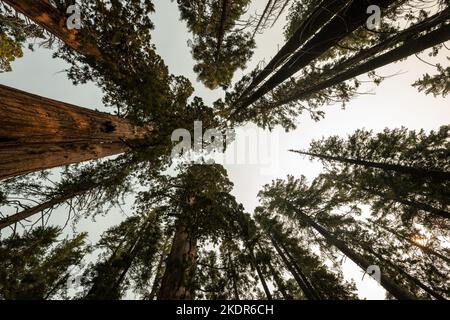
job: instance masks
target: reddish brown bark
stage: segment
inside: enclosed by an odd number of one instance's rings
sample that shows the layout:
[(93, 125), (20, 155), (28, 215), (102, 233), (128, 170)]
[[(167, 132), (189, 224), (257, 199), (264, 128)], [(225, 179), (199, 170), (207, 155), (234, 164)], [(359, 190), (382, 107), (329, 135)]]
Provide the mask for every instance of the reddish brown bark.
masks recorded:
[(37, 24), (41, 26), (54, 35), (70, 47), (74, 49), (83, 55), (92, 56), (98, 59), (102, 57), (99, 49), (95, 43), (89, 43), (83, 42), (80, 38), (80, 30), (74, 29), (69, 30), (67, 27), (67, 20), (66, 13), (59, 10), (53, 6), (46, 0), (5, 0), (3, 1), (19, 12), (23, 14), (32, 20)]
[(113, 115), (92, 110), (45, 98), (0, 85), (0, 180), (38, 171), (118, 154), (129, 151), (129, 147), (124, 142), (128, 140), (139, 140), (152, 133), (152, 128), (137, 128), (125, 120)]
[(196, 269), (197, 263), (197, 240), (193, 238), (187, 226), (186, 226), (181, 222), (179, 222), (175, 232), (170, 253), (166, 261), (166, 265), (165, 272), (163, 277), (158, 295), (158, 300), (191, 300), (194, 298), (194, 294), (192, 284)]

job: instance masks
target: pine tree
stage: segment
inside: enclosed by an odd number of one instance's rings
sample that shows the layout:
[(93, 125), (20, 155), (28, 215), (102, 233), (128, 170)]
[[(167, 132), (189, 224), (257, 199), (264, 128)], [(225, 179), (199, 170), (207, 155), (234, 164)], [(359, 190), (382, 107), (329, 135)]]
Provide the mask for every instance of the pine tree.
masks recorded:
[(22, 235), (14, 234), (0, 241), (0, 298), (10, 300), (41, 300), (54, 298), (60, 296), (64, 297), (68, 287), (70, 268), (79, 264), (88, 250), (86, 246), (86, 234), (80, 234), (71, 239), (60, 240), (62, 231), (55, 227), (39, 227)]
[(313, 158), (321, 159), (329, 172), (324, 177), (343, 190), (347, 189), (349, 196), (359, 201), (370, 201), (373, 212), (391, 216), (395, 208), (399, 209), (402, 214), (399, 220), (409, 224), (416, 218), (432, 228), (445, 228), (446, 222), (439, 219), (450, 217), (450, 213), (448, 197), (448, 170), (449, 166), (447, 155), (449, 126), (443, 126), (438, 130), (427, 133), (423, 131), (409, 131), (405, 128), (391, 130), (387, 129), (377, 135), (370, 131), (359, 130), (345, 139), (336, 136), (312, 142), (310, 149), (305, 153)]
[(236, 70), (245, 67), (246, 63), (252, 55), (252, 51), (255, 45), (251, 34), (238, 29), (236, 25), (237, 20), (244, 14), (246, 6), (249, 4), (250, 0), (229, 0), (199, 1), (187, 1), (179, 0), (178, 4), (181, 14), (181, 19), (186, 21), (189, 29), (193, 34), (193, 40), (190, 44), (193, 58), (198, 62), (194, 67), (194, 71), (198, 74), (198, 79), (207, 87), (211, 89), (215, 89), (220, 86), (225, 87), (229, 86)]
[(146, 289), (150, 282), (152, 274), (152, 266), (156, 256), (157, 245), (161, 236), (161, 228), (157, 211), (143, 216), (134, 216), (126, 220), (119, 225), (110, 229), (104, 233), (96, 248), (103, 248), (107, 250), (100, 258), (98, 262), (91, 267), (85, 272), (84, 285), (89, 288), (83, 298), (90, 300), (105, 300), (118, 299), (124, 296), (128, 288), (132, 286), (135, 293)]
[[(263, 208), (269, 212), (273, 210), (281, 215), (297, 221), (302, 228), (310, 228), (322, 236), (325, 242), (327, 247), (335, 247), (356, 264), (363, 270), (367, 270), (368, 267), (372, 265), (371, 261), (365, 257), (365, 252), (361, 252), (354, 247), (347, 241), (342, 239), (340, 235), (330, 230), (331, 226), (341, 225), (345, 223), (346, 218), (341, 218), (330, 214), (330, 210), (335, 209), (338, 205), (342, 205), (342, 199), (339, 194), (335, 195), (326, 188), (320, 187), (313, 183), (310, 188), (306, 183), (304, 177), (298, 180), (296, 180), (291, 177), (286, 182), (279, 180), (274, 182), (271, 186), (267, 185), (259, 194)], [(397, 299), (414, 299), (413, 295), (399, 285), (396, 280), (390, 277), (390, 275), (381, 273), (381, 285)], [(315, 218), (311, 217), (313, 213), (317, 214)], [(325, 227), (322, 223), (326, 223)]]

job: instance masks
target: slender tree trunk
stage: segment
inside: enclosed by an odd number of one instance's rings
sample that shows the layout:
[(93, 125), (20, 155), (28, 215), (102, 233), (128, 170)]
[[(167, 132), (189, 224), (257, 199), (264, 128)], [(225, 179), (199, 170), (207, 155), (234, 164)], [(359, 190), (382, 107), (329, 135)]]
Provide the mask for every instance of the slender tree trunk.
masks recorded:
[(286, 267), (290, 272), (293, 276), (300, 288), (303, 292), (305, 296), (308, 300), (316, 300), (316, 298), (314, 294), (310, 288), (306, 283), (303, 274), (299, 274), (298, 272), (299, 268), (298, 269), (294, 267), (294, 263), (288, 259), (284, 252), (283, 251), (280, 247), (278, 243), (268, 231), (267, 234), (271, 240), (272, 244), (284, 263)]
[(354, 67), (367, 59), (373, 57), (387, 49), (392, 48), (401, 43), (409, 39), (413, 38), (418, 34), (425, 31), (429, 31), (450, 19), (450, 8), (447, 8), (431, 16), (418, 23), (413, 25), (402, 31), (369, 48), (360, 51), (352, 57), (342, 61), (333, 66), (329, 73), (325, 74), (325, 78), (329, 78), (349, 68)]
[(270, 17), (273, 13), (274, 9), (275, 10), (277, 3), (281, 0), (274, 0), (274, 1), (269, 11), (266, 16), (264, 21), (264, 25), (266, 25)]
[(228, 262), (232, 275), (232, 281), (234, 297), (235, 300), (240, 300), (239, 292), (237, 284), (237, 276), (233, 261), (232, 262), (231, 255), (228, 255)]
[(219, 64), (220, 53), (222, 46), (225, 34), (225, 32), (227, 21), (229, 6), (229, 1), (231, 0), (222, 0), (222, 7), (221, 18), (217, 32), (217, 46), (215, 56), (215, 62)]
[(110, 176), (106, 176), (98, 181), (91, 180), (91, 181), (86, 180), (85, 173), (82, 173), (78, 179), (82, 179), (82, 183), (78, 182), (73, 183), (69, 189), (71, 191), (59, 194), (38, 205), (16, 213), (6, 218), (0, 219), (0, 230), (17, 223), (47, 209), (51, 209), (61, 205), (65, 202), (79, 196), (81, 196), (96, 188), (107, 185), (113, 184), (127, 175), (127, 171), (133, 163), (133, 159), (117, 166), (117, 170)]
[(315, 300), (319, 300), (321, 299), (320, 295), (311, 283), (310, 281), (299, 265), (295, 258), (292, 255), (289, 250), (286, 246), (282, 241), (278, 241), (278, 243), (281, 248), (284, 252), (288, 259), (290, 260), (298, 274), (300, 275), (308, 289), (311, 293)]
[(414, 284), (429, 294), (436, 299), (441, 300), (446, 300), (444, 297), (432, 289), (430, 288), (418, 279), (417, 278), (412, 276), (402, 268), (396, 265), (379, 254), (377, 253), (371, 248), (367, 246), (362, 246), (364, 251), (365, 250), (373, 255), (382, 262), (386, 263), (388, 265), (402, 275), (412, 283)]
[(407, 242), (413, 246), (417, 247), (425, 253), (431, 255), (432, 255), (440, 259), (441, 259), (450, 265), (450, 259), (447, 257), (424, 245), (422, 245), (403, 235), (395, 230), (384, 225), (383, 224), (371, 221), (372, 224), (381, 228), (392, 234), (398, 238)]
[(267, 298), (267, 300), (272, 300), (272, 296), (266, 282), (261, 269), (258, 262), (256, 260), (253, 249), (249, 248), (248, 249), (249, 253), (252, 263), (256, 270), (259, 278), (263, 287), (265, 293)]
[(80, 35), (80, 30), (74, 29), (69, 30), (67, 27), (67, 19), (66, 12), (62, 12), (50, 4), (49, 1), (43, 0), (3, 0), (18, 12), (23, 14), (29, 18), (65, 43), (68, 46), (74, 49), (85, 56), (91, 56), (97, 59), (101, 59), (101, 54), (99, 49), (95, 43), (87, 43), (82, 41)]
[(160, 256), (160, 258), (156, 267), (156, 271), (155, 275), (150, 294), (148, 295), (147, 300), (153, 300), (156, 296), (159, 286), (161, 279), (162, 272), (164, 261), (167, 255), (168, 241), (166, 240), (163, 245)]
[(350, 69), (327, 80), (321, 82), (306, 90), (296, 92), (277, 102), (271, 106), (273, 108), (293, 101), (305, 99), (312, 94), (346, 81), (371, 71), (389, 64), (403, 59), (432, 47), (450, 40), (450, 25), (446, 25), (438, 29), (416, 39), (410, 40), (401, 46), (365, 62), (354, 68)]
[(376, 162), (360, 159), (354, 159), (336, 156), (329, 156), (329, 155), (313, 153), (301, 151), (289, 150), (292, 152), (325, 160), (362, 166), (366, 167), (375, 168), (381, 169), (385, 171), (394, 171), (403, 174), (407, 174), (426, 180), (430, 178), (440, 181), (450, 181), (450, 172), (411, 167), (407, 166), (385, 163)]
[(274, 26), (281, 16), (287, 7), (290, 1), (291, 0), (286, 0), (284, 3), (277, 16), (274, 20), (271, 26), (272, 27)]
[(377, 5), (383, 9), (387, 7), (398, 0), (369, 0), (365, 1), (357, 0), (353, 0), (345, 11), (336, 16), (327, 24), (309, 41), (286, 63), (269, 79), (252, 94), (241, 103), (240, 108), (245, 109), (285, 80), (292, 76), (298, 71), (304, 67), (340, 42), (340, 41), (360, 27), (366, 22), (368, 17), (367, 8), (370, 5)]
[(413, 200), (410, 200), (394, 194), (389, 193), (385, 193), (368, 188), (363, 186), (359, 186), (349, 181), (336, 177), (331, 177), (331, 179), (340, 182), (349, 186), (356, 189), (360, 189), (364, 191), (369, 194), (374, 195), (388, 201), (394, 201), (404, 205), (412, 207), (428, 212), (432, 214), (443, 218), (450, 219), (450, 212), (443, 210), (434, 208), (430, 205)]
[[(362, 256), (347, 246), (345, 242), (338, 239), (334, 235), (318, 224), (312, 219), (300, 210), (294, 210), (297, 212), (299, 219), (300, 219), (309, 225), (322, 235), (325, 239), (327, 243), (336, 247), (362, 269), (366, 271), (372, 264)], [(411, 300), (416, 299), (412, 295), (396, 284), (395, 281), (382, 272), (381, 273), (381, 279), (380, 284), (390, 293), (397, 299), (402, 300)]]
[[(115, 267), (114, 273), (114, 277), (117, 277), (113, 283), (104, 283), (105, 279), (111, 276), (110, 274), (98, 274), (94, 281), (93, 285), (84, 299), (90, 299), (103, 300), (116, 299), (120, 298), (122, 294), (121, 286), (124, 281), (126, 276), (142, 248), (144, 235), (146, 234), (155, 222), (156, 218), (155, 214), (153, 212), (144, 222), (135, 236), (130, 239), (128, 235), (129, 230), (125, 235), (110, 257), (108, 262), (111, 267)], [(119, 259), (120, 263), (115, 266), (114, 265), (117, 254), (121, 249), (125, 250), (123, 254)]]
[(162, 279), (160, 288), (157, 296), (158, 300), (190, 300), (194, 299), (194, 294), (192, 286), (197, 265), (197, 240), (192, 235), (188, 227), (182, 222), (178, 220), (170, 252), (166, 262), (165, 272)]
[(333, 17), (337, 13), (342, 9), (349, 0), (323, 0), (318, 6), (311, 11), (306, 19), (304, 19), (298, 27), (295, 33), (278, 52), (261, 72), (255, 77), (250, 85), (246, 88), (241, 97), (245, 96), (256, 88), (263, 80), (280, 66), (301, 46)]
[(269, 9), (272, 2), (272, 0), (268, 0), (267, 4), (257, 24), (253, 33), (253, 38), (255, 37), (266, 15)]
[(412, 207), (428, 212), (432, 214), (443, 218), (450, 219), (450, 212), (443, 210), (434, 208), (434, 207), (425, 203), (420, 202), (413, 200), (409, 200), (399, 196), (381, 192), (364, 187), (361, 187), (362, 190), (367, 192), (367, 193), (375, 195), (386, 200), (394, 201), (407, 206)]
[(287, 293), (286, 288), (283, 282), (283, 281), (278, 273), (274, 268), (270, 261), (267, 264), (271, 273), (272, 274), (278, 289), (281, 293), (284, 299), (287, 300), (292, 300), (292, 296), (291, 296)]
[(92, 110), (45, 98), (0, 85), (0, 180), (57, 167), (105, 157), (130, 151), (125, 142), (129, 140), (140, 140), (153, 133), (153, 128), (137, 128), (125, 120), (113, 115)]
[(7, 217), (0, 220), (0, 230), (15, 224), (34, 215), (47, 209), (53, 208), (73, 198), (86, 192), (86, 190), (79, 190), (79, 191), (68, 194), (54, 198), (39, 205), (29, 208)]
[[(266, 264), (268, 267), (273, 278), (274, 279), (278, 289), (281, 293), (284, 299), (286, 300), (290, 300), (293, 298), (286, 292), (286, 288), (284, 284), (282, 279), (281, 279), (279, 274), (274, 268), (270, 260)], [(260, 251), (260, 252), (264, 252), (259, 242), (258, 244), (258, 247)]]

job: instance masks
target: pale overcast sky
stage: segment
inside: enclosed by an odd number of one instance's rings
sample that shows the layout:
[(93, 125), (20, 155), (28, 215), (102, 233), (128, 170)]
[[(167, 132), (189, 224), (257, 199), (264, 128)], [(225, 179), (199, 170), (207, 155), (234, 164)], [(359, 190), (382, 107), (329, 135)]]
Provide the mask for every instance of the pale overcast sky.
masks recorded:
[[(286, 134), (281, 128), (270, 134), (260, 132), (260, 137), (271, 139), (270, 150), (262, 138), (257, 151), (271, 161), (275, 165), (269, 169), (267, 163), (248, 165), (226, 165), (230, 176), (235, 185), (234, 192), (238, 200), (243, 203), (249, 212), (258, 204), (256, 196), (263, 185), (277, 178), (285, 178), (288, 174), (296, 176), (304, 175), (312, 180), (321, 170), (320, 164), (310, 162), (286, 150), (307, 148), (311, 140), (332, 135), (345, 135), (362, 128), (380, 131), (386, 127), (393, 128), (403, 126), (412, 129), (432, 130), (450, 122), (450, 98), (435, 98), (418, 92), (410, 85), (425, 72), (435, 72), (432, 67), (421, 62), (414, 56), (405, 61), (377, 70), (380, 75), (400, 74), (384, 81), (379, 87), (368, 85), (367, 90), (372, 90), (373, 94), (363, 95), (350, 102), (344, 111), (339, 105), (326, 107), (326, 119), (315, 123), (306, 115), (300, 119), (298, 129)], [(34, 52), (26, 51), (24, 57), (13, 64), (13, 72), (0, 74), (0, 83), (43, 96), (89, 108), (105, 111), (101, 102), (102, 93), (93, 83), (74, 87), (62, 71), (66, 66), (63, 61), (52, 59), (50, 50), (38, 49)], [(192, 82), (196, 90), (195, 94), (203, 98), (208, 104), (223, 96), (222, 90), (210, 91), (196, 81), (196, 76), (192, 70), (194, 64), (187, 43), (190, 36), (187, 32), (184, 22), (180, 22), (176, 2), (164, 0), (155, 0), (156, 12), (153, 17), (155, 28), (153, 37), (158, 52), (164, 59), (172, 74), (187, 76)], [(246, 70), (237, 72), (235, 76), (236, 81), (262, 61), (268, 62), (284, 40), (282, 32), (286, 17), (282, 17), (273, 28), (256, 37), (257, 49)], [(353, 263), (347, 261), (344, 265), (344, 271), (347, 278), (353, 278), (357, 283), (361, 297), (371, 299), (382, 299), (385, 291), (368, 277), (361, 281), (363, 274)], [(115, 210), (105, 218), (100, 218), (94, 223), (90, 220), (81, 222), (78, 231), (90, 231), (91, 241), (95, 242), (104, 230), (122, 220), (125, 216), (119, 210)], [(256, 0), (249, 12), (262, 11), (267, 1)], [(56, 224), (65, 221), (66, 213), (58, 210), (53, 218)], [(256, 130), (255, 126), (247, 126), (245, 130)], [(445, 54), (438, 59), (445, 64)], [(420, 55), (427, 58), (425, 54)]]

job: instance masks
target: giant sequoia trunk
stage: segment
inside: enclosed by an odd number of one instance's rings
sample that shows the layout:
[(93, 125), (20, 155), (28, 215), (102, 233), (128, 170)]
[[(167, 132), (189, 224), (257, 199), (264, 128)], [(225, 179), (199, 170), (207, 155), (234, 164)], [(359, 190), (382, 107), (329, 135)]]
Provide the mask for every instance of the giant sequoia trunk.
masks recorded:
[(80, 30), (74, 29), (69, 30), (67, 27), (67, 21), (66, 12), (62, 12), (50, 4), (48, 0), (3, 0), (18, 12), (23, 14), (29, 18), (65, 43), (68, 46), (74, 49), (85, 56), (91, 56), (97, 59), (101, 59), (101, 54), (96, 44), (83, 42), (80, 36)]
[(160, 288), (157, 296), (158, 300), (190, 300), (194, 299), (194, 290), (193, 286), (194, 278), (197, 266), (197, 241), (193, 236), (191, 230), (182, 221), (178, 221), (175, 232), (170, 252), (166, 262), (165, 272), (162, 279)]
[(110, 114), (100, 112), (45, 98), (0, 85), (0, 180), (57, 167), (101, 158), (126, 152), (130, 150), (126, 141), (138, 140), (143, 139), (148, 135), (152, 134), (152, 128), (137, 128), (125, 120)]
[[(327, 243), (336, 247), (345, 255), (361, 268), (366, 270), (373, 264), (361, 255), (352, 249), (343, 241), (334, 236), (334, 235), (324, 228), (317, 223), (311, 218), (300, 210), (296, 210), (299, 218), (301, 220), (310, 226), (322, 235)], [(396, 298), (400, 300), (411, 300), (416, 298), (399, 286), (394, 280), (388, 277), (385, 273), (381, 272), (380, 279), (380, 284), (390, 293)]]

